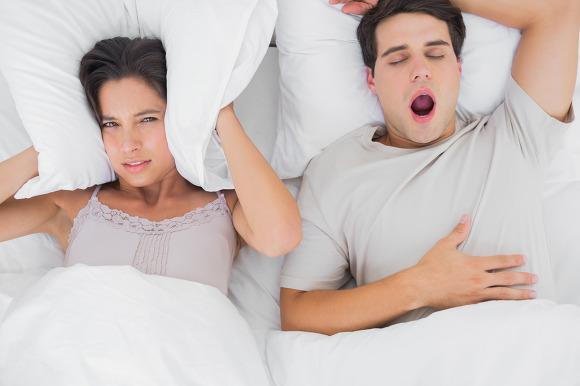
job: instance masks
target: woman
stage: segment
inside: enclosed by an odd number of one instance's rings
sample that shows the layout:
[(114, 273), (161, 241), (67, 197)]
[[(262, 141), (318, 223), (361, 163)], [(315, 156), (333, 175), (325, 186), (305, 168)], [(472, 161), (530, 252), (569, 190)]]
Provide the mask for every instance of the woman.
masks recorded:
[(32, 147), (0, 164), (0, 180), (5, 181), (0, 188), (0, 242), (33, 233), (48, 233), (55, 237), (66, 252), (65, 265), (80, 263), (91, 265), (132, 265), (144, 272), (192, 280), (216, 286), (225, 293), (233, 259), (237, 251), (238, 237), (263, 254), (273, 257), (287, 253), (299, 243), (301, 238), (300, 216), (294, 199), (244, 132), (231, 105), (222, 109), (217, 119), (216, 129), (221, 141), (235, 187), (233, 191), (211, 193), (191, 184), (178, 173), (165, 136), (164, 117), (166, 106), (166, 72), (165, 51), (160, 41), (155, 39), (132, 39), (120, 37), (101, 41), (83, 57), (80, 67), (80, 78), (90, 105), (101, 128), (105, 150), (118, 177), (116, 181), (88, 190), (60, 191), (24, 200), (14, 200), (13, 195), (28, 180), (38, 175), (37, 153)]

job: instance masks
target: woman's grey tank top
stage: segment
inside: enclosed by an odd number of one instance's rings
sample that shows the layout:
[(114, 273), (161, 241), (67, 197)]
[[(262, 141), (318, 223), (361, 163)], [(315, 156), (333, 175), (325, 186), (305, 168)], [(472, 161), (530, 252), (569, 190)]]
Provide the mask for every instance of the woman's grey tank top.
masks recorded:
[(122, 211), (110, 208), (99, 201), (97, 195), (101, 186), (97, 186), (86, 206), (80, 210), (74, 220), (65, 257), (65, 266), (80, 263), (90, 265), (131, 265), (143, 272), (194, 281), (214, 286), (226, 294), (233, 261), (237, 245), (237, 238), (230, 212), (223, 194), (218, 191), (218, 197), (204, 207), (195, 209), (182, 216), (160, 221), (153, 221), (130, 215)]

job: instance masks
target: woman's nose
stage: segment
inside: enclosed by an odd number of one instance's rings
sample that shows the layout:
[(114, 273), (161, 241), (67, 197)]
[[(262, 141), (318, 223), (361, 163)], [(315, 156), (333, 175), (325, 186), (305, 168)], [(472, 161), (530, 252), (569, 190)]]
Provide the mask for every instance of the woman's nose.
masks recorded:
[(139, 138), (134, 129), (129, 129), (123, 134), (122, 149), (123, 151), (129, 153), (133, 152), (139, 149), (141, 145), (141, 143)]

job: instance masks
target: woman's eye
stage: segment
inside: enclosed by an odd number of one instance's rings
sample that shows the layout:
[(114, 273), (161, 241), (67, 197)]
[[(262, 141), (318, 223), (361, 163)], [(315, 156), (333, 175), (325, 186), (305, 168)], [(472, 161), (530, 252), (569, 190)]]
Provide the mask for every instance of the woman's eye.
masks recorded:
[(115, 122), (103, 122), (102, 125), (103, 128), (109, 128), (117, 126), (117, 123)]
[(143, 122), (152, 122), (157, 120), (157, 118), (155, 117), (145, 117), (143, 120)]

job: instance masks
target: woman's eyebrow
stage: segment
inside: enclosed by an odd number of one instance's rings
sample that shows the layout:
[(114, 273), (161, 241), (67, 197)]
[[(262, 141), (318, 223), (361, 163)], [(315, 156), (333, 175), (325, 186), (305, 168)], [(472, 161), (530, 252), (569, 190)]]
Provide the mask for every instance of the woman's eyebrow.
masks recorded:
[(149, 109), (142, 111), (134, 115), (136, 117), (144, 115), (153, 114), (160, 114), (161, 112), (160, 110), (154, 109)]
[[(162, 111), (157, 109), (147, 109), (135, 114), (134, 113), (134, 117), (137, 117), (150, 114), (161, 114)], [(116, 120), (116, 118), (112, 116), (106, 116), (104, 115), (100, 118), (103, 120)]]

